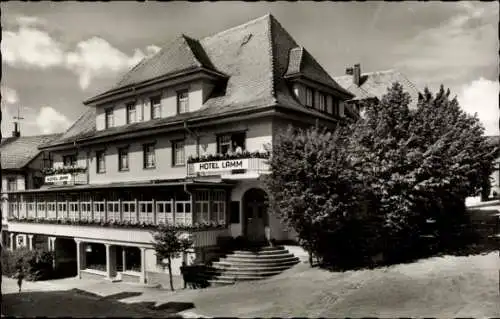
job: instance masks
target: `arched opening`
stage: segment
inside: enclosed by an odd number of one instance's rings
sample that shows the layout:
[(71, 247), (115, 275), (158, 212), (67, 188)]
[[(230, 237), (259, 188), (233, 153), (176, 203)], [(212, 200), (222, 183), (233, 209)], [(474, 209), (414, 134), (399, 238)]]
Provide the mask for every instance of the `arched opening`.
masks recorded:
[(242, 199), (243, 209), (243, 232), (247, 239), (253, 242), (266, 242), (265, 228), (269, 225), (269, 218), (267, 210), (267, 194), (262, 189), (252, 188), (245, 192)]

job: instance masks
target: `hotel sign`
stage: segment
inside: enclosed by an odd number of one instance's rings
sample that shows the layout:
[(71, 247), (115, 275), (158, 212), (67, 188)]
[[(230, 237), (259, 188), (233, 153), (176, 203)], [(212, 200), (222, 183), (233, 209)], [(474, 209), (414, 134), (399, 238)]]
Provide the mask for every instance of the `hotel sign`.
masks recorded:
[(45, 183), (59, 183), (70, 182), (71, 180), (72, 175), (70, 174), (61, 174), (57, 175), (53, 175), (47, 176), (45, 178)]
[(248, 165), (249, 159), (234, 159), (232, 160), (226, 160), (206, 162), (194, 163), (194, 171), (197, 173), (218, 172), (223, 171), (227, 171), (244, 169), (248, 169)]

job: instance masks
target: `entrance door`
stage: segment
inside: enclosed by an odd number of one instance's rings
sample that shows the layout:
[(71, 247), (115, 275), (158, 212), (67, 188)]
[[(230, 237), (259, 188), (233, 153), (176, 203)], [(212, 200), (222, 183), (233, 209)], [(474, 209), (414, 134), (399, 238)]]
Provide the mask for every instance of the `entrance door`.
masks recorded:
[(268, 226), (268, 217), (266, 203), (266, 196), (265, 192), (259, 189), (251, 189), (245, 193), (243, 200), (244, 208), (244, 213), (246, 225), (246, 236), (250, 241), (257, 242), (266, 242), (265, 227)]

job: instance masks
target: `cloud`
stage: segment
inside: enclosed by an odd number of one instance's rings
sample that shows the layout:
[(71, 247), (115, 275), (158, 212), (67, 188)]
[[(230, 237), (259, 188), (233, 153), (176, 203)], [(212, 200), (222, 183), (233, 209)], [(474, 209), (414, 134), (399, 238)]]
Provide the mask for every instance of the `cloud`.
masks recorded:
[(66, 53), (66, 66), (71, 70), (78, 74), (81, 88), (84, 89), (88, 87), (91, 78), (95, 76), (101, 76), (111, 72), (117, 72), (124, 69), (128, 69), (139, 62), (144, 57), (144, 53), (140, 50), (136, 49), (133, 55), (129, 56), (115, 48), (102, 38), (94, 37), (78, 43), (75, 51)]
[(27, 26), (21, 26), (17, 32), (9, 31), (2, 31), (2, 38), (1, 47), (3, 59), (7, 64), (14, 67), (31, 68), (39, 68), (44, 69), (56, 66), (61, 65), (64, 60), (64, 52), (60, 44), (56, 41), (46, 32)]
[(500, 83), (481, 78), (463, 86), (460, 93), (457, 97), (461, 107), (468, 113), (472, 115), (476, 113), (479, 119), (485, 127), (485, 135), (500, 135), (499, 126), (500, 113), (499, 110), (499, 103)]
[(65, 116), (57, 111), (53, 107), (45, 106), (40, 109), (35, 121), (42, 134), (48, 134), (62, 132), (69, 128), (71, 121)]
[(19, 101), (19, 97), (18, 96), (17, 91), (11, 88), (3, 86), (1, 86), (1, 89), (2, 103), (13, 104), (17, 103)]
[(146, 46), (145, 53), (140, 49), (135, 49), (133, 54), (129, 55), (112, 46), (109, 42), (99, 37), (94, 37), (78, 42), (73, 50), (68, 49), (60, 42), (52, 38), (50, 34), (43, 30), (38, 29), (35, 25), (43, 25), (44, 21), (34, 17), (18, 17), (16, 20), (19, 26), (18, 31), (6, 30), (1, 31), (3, 39), (1, 46), (4, 62), (13, 67), (43, 69), (54, 67), (66, 68), (76, 74), (79, 78), (80, 87), (85, 90), (93, 77), (108, 76), (130, 68), (146, 57), (157, 53), (160, 48), (154, 45)]
[(396, 67), (408, 68), (414, 73), (427, 80), (434, 81), (455, 80), (459, 78), (464, 79), (475, 71), (498, 65), (498, 38), (497, 34), (498, 14), (498, 2), (487, 3), (457, 2), (456, 6), (446, 5), (447, 9), (452, 7), (456, 11), (448, 10), (446, 12), (457, 12), (438, 26), (426, 29), (396, 47), (394, 53), (401, 56), (401, 60), (396, 63)]

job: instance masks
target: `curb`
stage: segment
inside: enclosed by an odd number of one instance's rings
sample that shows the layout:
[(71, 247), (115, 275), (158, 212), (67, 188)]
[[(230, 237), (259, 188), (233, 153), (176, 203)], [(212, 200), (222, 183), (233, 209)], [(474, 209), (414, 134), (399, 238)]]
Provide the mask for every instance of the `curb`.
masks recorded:
[(181, 312), (177, 313), (180, 315), (184, 318), (210, 318), (212, 317), (203, 316), (196, 313), (188, 310), (188, 311)]

